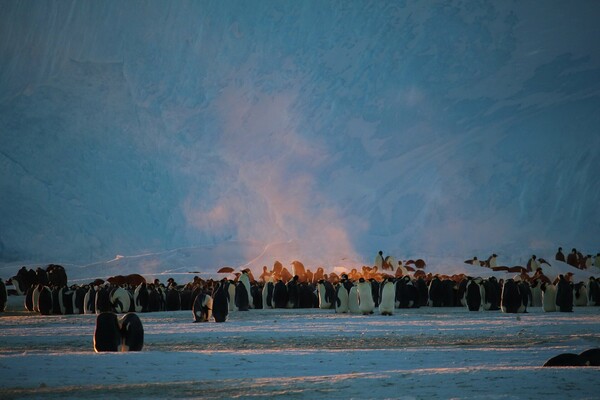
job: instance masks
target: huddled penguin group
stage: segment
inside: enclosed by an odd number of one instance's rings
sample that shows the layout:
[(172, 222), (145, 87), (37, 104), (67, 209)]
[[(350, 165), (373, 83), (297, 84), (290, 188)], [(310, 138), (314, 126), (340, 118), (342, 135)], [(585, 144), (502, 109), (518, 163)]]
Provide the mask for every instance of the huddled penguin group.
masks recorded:
[(134, 313), (127, 313), (119, 319), (116, 313), (112, 312), (102, 312), (97, 315), (93, 339), (94, 349), (97, 352), (114, 352), (141, 351), (144, 343), (144, 331), (142, 323), (139, 317)]

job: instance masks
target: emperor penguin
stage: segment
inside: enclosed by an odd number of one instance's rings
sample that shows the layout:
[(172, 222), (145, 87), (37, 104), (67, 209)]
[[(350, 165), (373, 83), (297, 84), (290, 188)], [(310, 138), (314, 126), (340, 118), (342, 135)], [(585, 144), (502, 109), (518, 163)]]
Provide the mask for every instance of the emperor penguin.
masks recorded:
[(372, 314), (374, 312), (375, 304), (372, 293), (371, 282), (360, 277), (357, 287), (359, 300), (359, 308), (360, 312), (364, 315)]
[(360, 311), (359, 302), (358, 289), (356, 285), (353, 285), (350, 289), (350, 290), (348, 294), (348, 308), (350, 313), (354, 314), (358, 314), (362, 311)]
[(319, 300), (319, 309), (329, 309), (335, 306), (335, 290), (330, 282), (322, 279), (317, 283), (317, 288)]
[(121, 336), (121, 352), (134, 351), (141, 351), (144, 343), (144, 331), (142, 323), (139, 317), (134, 312), (128, 312), (119, 321)]
[(249, 274), (247, 270), (243, 270), (239, 278), (239, 282), (241, 282), (245, 286), (247, 294), (249, 307), (254, 309), (254, 303), (252, 295)]
[(228, 295), (226, 286), (226, 282), (222, 282), (217, 285), (214, 292), (213, 297), (212, 312), (215, 322), (225, 322), (227, 318), (229, 308), (228, 303)]
[(482, 311), (484, 306), (485, 300), (485, 289), (482, 283), (482, 278), (476, 278), (471, 280), (467, 284), (465, 296), (467, 308), (471, 311)]
[(273, 294), (274, 284), (272, 280), (272, 278), (269, 278), (267, 282), (264, 284), (262, 292), (262, 299), (263, 309), (270, 309), (274, 308), (273, 305)]
[(349, 309), (349, 298), (348, 291), (344, 285), (341, 283), (336, 286), (336, 296), (335, 309), (336, 313), (348, 313)]
[(393, 280), (387, 278), (381, 283), (380, 288), (381, 294), (380, 296), (379, 311), (381, 315), (385, 315), (389, 316), (393, 315), (394, 310), (395, 306), (395, 299), (396, 289)]
[(541, 284), (540, 288), (542, 292), (542, 305), (543, 311), (548, 312), (556, 312), (556, 289), (554, 285), (550, 283), (545, 283), (545, 282)]
[(194, 318), (194, 322), (208, 322), (212, 315), (213, 305), (213, 300), (211, 296), (201, 291), (196, 297), (193, 303), (192, 309)]
[(587, 306), (588, 302), (588, 297), (587, 290), (586, 286), (584, 282), (580, 282), (576, 284), (573, 287), (574, 306)]

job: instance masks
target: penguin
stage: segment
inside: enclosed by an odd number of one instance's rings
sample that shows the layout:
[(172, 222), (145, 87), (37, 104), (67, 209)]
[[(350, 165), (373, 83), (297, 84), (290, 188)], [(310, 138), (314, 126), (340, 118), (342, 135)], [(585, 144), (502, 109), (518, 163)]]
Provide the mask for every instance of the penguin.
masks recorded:
[(542, 292), (542, 307), (544, 312), (556, 312), (556, 290), (555, 286), (550, 283), (545, 283), (545, 282), (540, 285), (540, 289)]
[(315, 293), (315, 289), (313, 285), (307, 282), (301, 282), (299, 288), (299, 308), (311, 308), (318, 307), (318, 297)]
[(378, 306), (380, 315), (389, 316), (393, 315), (395, 305), (396, 287), (394, 282), (390, 279), (386, 278), (380, 286), (380, 302)]
[(18, 276), (15, 276), (10, 279), (16, 291), (18, 296), (22, 296), (22, 295), (26, 294), (26, 289), (25, 291), (24, 286), (22, 278), (17, 275)]
[(335, 306), (335, 291), (332, 284), (328, 281), (321, 279), (318, 283), (317, 287), (319, 299), (319, 309), (330, 309)]
[(359, 308), (360, 312), (364, 315), (373, 314), (375, 306), (375, 304), (372, 293), (371, 282), (362, 278), (360, 278), (357, 286), (359, 302)]
[(55, 287), (51, 289), (52, 295), (52, 306), (53, 304), (52, 310), (52, 314), (55, 315), (60, 315), (62, 314), (61, 303), (59, 299), (61, 292), (60, 287)]
[(542, 299), (541, 282), (537, 279), (535, 279), (533, 283), (530, 284), (530, 288), (532, 297), (531, 306), (534, 307), (541, 307), (542, 305)]
[(180, 292), (181, 311), (182, 310), (191, 310), (193, 306), (192, 289), (191, 291), (190, 285), (186, 285)]
[(38, 284), (33, 287), (32, 296), (32, 311), (37, 312), (39, 312), (38, 303), (39, 296), (40, 292), (43, 287), (43, 285), (42, 284)]
[(238, 285), (240, 281), (245, 287), (246, 291), (246, 293), (248, 298), (247, 301), (250, 308), (254, 308), (254, 302), (252, 296), (251, 286), (250, 281), (249, 274), (247, 270), (243, 270), (239, 278)]
[(93, 343), (95, 352), (118, 352), (120, 347), (122, 338), (118, 319), (116, 314), (112, 312), (101, 312), (97, 315), (93, 341)]
[(95, 311), (97, 315), (103, 312), (112, 312), (113, 310), (110, 298), (110, 290), (107, 286), (103, 286), (98, 289), (96, 293)]
[(52, 296), (52, 292), (48, 286), (40, 285), (37, 308), (41, 315), (50, 315), (53, 309)]
[(429, 297), (427, 284), (425, 281), (422, 277), (420, 277), (416, 280), (415, 284), (418, 294), (418, 306), (421, 307), (427, 306), (428, 302), (428, 295)]
[(8, 292), (5, 284), (3, 279), (0, 279), (0, 312), (4, 312), (5, 311), (7, 307), (8, 297)]
[(465, 298), (465, 302), (469, 311), (482, 311), (485, 300), (485, 290), (481, 278), (470, 279), (466, 288)]
[(374, 301), (374, 302), (376, 309), (379, 305), (380, 299), (380, 286), (379, 282), (375, 279), (370, 277), (369, 281), (371, 282), (372, 294)]
[(274, 308), (272, 298), (273, 300), (273, 293), (274, 285), (272, 281), (267, 281), (263, 287), (262, 294), (262, 299), (263, 309), (270, 309)]
[(139, 317), (135, 313), (129, 312), (122, 316), (119, 321), (121, 340), (120, 349), (122, 352), (135, 351), (141, 351), (144, 344), (144, 331), (142, 323)]
[(433, 307), (442, 307), (444, 299), (444, 289), (441, 281), (437, 275), (431, 281), (429, 285), (428, 291), (429, 295), (429, 305)]
[(589, 366), (593, 366), (596, 367), (600, 366), (600, 348), (593, 348), (582, 352), (582, 353), (578, 354), (587, 361)]
[(141, 312), (143, 313), (148, 312), (149, 294), (146, 282), (141, 282), (136, 288), (134, 292), (134, 299), (135, 311), (139, 313)]
[(90, 285), (88, 290), (84, 298), (84, 314), (95, 314), (95, 302), (97, 287), (93, 285)]
[(485, 293), (484, 306), (484, 310), (489, 311), (496, 311), (500, 310), (501, 294), (501, 287), (499, 283), (496, 278), (493, 276), (483, 281)]
[(288, 300), (286, 306), (286, 308), (294, 309), (299, 307), (299, 293), (298, 282), (299, 278), (296, 274), (286, 285), (288, 294)]
[(578, 354), (570, 353), (563, 353), (551, 358), (543, 364), (543, 367), (575, 367), (588, 366), (589, 362), (585, 358)]
[(174, 288), (168, 288), (166, 291), (166, 311), (177, 311), (181, 310), (181, 298), (179, 290), (178, 290)]
[(287, 287), (283, 280), (279, 279), (274, 285), (273, 291), (272, 302), (273, 308), (286, 308), (287, 306), (288, 298)]
[(261, 309), (263, 308), (262, 299), (262, 289), (256, 281), (254, 281), (251, 285), (251, 296), (252, 294), (253, 303), (252, 308), (257, 309)]
[(234, 282), (230, 280), (228, 280), (226, 287), (229, 299), (229, 311), (234, 311), (236, 302), (235, 301), (236, 286)]
[(229, 299), (227, 286), (225, 282), (220, 282), (222, 283), (218, 283), (213, 294), (212, 314), (215, 322), (225, 322), (229, 311)]
[(130, 307), (130, 302), (131, 302), (129, 294), (125, 289), (120, 287), (116, 287), (111, 291), (110, 300), (112, 307), (116, 313), (125, 313), (129, 311)]
[(59, 301), (61, 305), (61, 310), (63, 315), (70, 315), (74, 314), (73, 305), (73, 298), (75, 291), (70, 288), (66, 287), (62, 287), (59, 296)]
[(415, 308), (419, 307), (419, 298), (418, 289), (414, 285), (409, 275), (405, 275), (398, 279), (395, 284), (395, 308)]
[(85, 308), (85, 302), (84, 304), (85, 297), (87, 293), (87, 290), (83, 287), (78, 286), (74, 289), (73, 300), (73, 310), (74, 314), (84, 314)]
[(349, 298), (348, 296), (348, 292), (344, 286), (344, 285), (340, 283), (336, 287), (336, 296), (335, 313), (348, 313), (349, 309), (348, 308), (348, 302)]
[(163, 310), (163, 300), (162, 293), (156, 285), (152, 284), (149, 288), (148, 307), (149, 312), (159, 312)]
[(518, 312), (521, 313), (526, 313), (527, 311), (527, 306), (531, 304), (531, 299), (532, 297), (530, 287), (528, 283), (524, 281), (521, 281), (517, 283), (517, 284), (519, 288), (519, 291), (521, 295), (522, 302), (520, 307), (519, 308)]
[(350, 313), (354, 314), (358, 314), (362, 311), (360, 311), (359, 302), (358, 289), (356, 285), (353, 285), (350, 289), (350, 290), (348, 294), (348, 308)]
[(563, 275), (559, 275), (558, 279), (558, 283), (556, 285), (556, 306), (558, 307), (558, 311), (563, 312), (573, 312), (573, 291), (571, 283)]
[(470, 283), (471, 279), (467, 277), (464, 278), (460, 280), (458, 287), (458, 296), (460, 305), (464, 307), (467, 307), (466, 298), (467, 285)]
[(194, 322), (208, 322), (212, 315), (213, 304), (213, 300), (211, 296), (205, 293), (201, 292), (196, 297), (194, 301), (192, 309), (194, 318)]
[(249, 296), (247, 292), (246, 285), (242, 282), (238, 281), (235, 287), (235, 306), (238, 311), (249, 311), (250, 306), (249, 301)]
[(596, 278), (592, 276), (591, 276), (588, 281), (588, 305), (593, 306), (600, 306), (600, 284)]
[(587, 289), (584, 283), (580, 282), (574, 285), (573, 286), (574, 307), (575, 306), (587, 306), (588, 302), (588, 298)]
[(32, 286), (26, 290), (24, 301), (25, 310), (28, 311), (34, 311), (33, 294), (35, 288), (36, 287)]
[(512, 279), (507, 279), (504, 283), (502, 290), (501, 305), (501, 311), (504, 313), (518, 313), (520, 308), (522, 307), (522, 296), (517, 283)]

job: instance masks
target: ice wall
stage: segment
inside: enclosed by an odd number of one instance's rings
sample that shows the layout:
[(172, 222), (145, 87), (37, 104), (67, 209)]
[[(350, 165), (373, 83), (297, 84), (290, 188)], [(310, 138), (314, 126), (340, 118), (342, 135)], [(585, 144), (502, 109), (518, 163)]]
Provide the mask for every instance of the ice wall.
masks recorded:
[(397, 255), (463, 255), (554, 250), (557, 245), (597, 253), (600, 228), (599, 144), (600, 108), (600, 6), (595, 1), (540, 2), (346, 1), (180, 1), (55, 1), (33, 2), (7, 1), (0, 3), (0, 262), (28, 260), (84, 263), (121, 254), (133, 254), (236, 240), (268, 244), (294, 241), (304, 253), (328, 263), (347, 258), (369, 262), (378, 249)]

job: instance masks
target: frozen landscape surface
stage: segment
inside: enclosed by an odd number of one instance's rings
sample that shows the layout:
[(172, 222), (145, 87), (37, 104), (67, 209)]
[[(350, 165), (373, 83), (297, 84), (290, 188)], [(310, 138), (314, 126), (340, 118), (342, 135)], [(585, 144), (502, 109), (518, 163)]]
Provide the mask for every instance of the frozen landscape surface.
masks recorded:
[[(544, 361), (560, 353), (583, 351), (600, 345), (600, 308), (579, 306), (573, 313), (545, 313), (534, 307), (526, 314), (511, 315), (498, 312), (470, 312), (462, 308), (425, 308), (398, 311), (392, 316), (335, 314), (334, 310), (251, 310), (247, 312), (233, 312), (226, 323), (193, 323), (190, 311), (139, 314), (145, 328), (145, 345), (143, 351), (135, 353), (94, 353), (92, 339), (95, 323), (95, 315), (43, 316), (11, 310), (0, 316), (0, 394), (3, 399), (26, 398), (231, 398), (392, 398), (419, 399), (429, 398), (494, 399), (598, 399), (598, 367), (542, 368)], [(22, 310), (21, 298), (12, 295), (9, 309)]]

